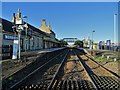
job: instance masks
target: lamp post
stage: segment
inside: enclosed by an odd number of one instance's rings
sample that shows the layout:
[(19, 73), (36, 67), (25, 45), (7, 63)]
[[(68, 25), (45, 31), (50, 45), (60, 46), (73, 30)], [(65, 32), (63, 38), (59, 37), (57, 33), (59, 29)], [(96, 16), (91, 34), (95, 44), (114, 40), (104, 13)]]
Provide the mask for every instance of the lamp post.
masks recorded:
[(27, 16), (23, 16), (24, 19), (25, 17), (26, 21), (25, 28), (26, 26), (25, 35), (25, 53), (26, 51), (26, 47), (27, 41), (26, 43), (27, 37)]
[(93, 48), (93, 34), (95, 31), (94, 29), (92, 32), (92, 50)]
[[(12, 27), (14, 31), (18, 33), (18, 41), (16, 41), (14, 46), (14, 48), (17, 42), (18, 44), (18, 53), (18, 59), (21, 60), (21, 31), (23, 31), (24, 24), (23, 23), (23, 18), (21, 18), (21, 13), (19, 8), (17, 14), (17, 15), (16, 17), (14, 12), (13, 15), (12, 20), (13, 26)], [(17, 54), (16, 53), (17, 53), (16, 51), (14, 54), (16, 54), (16, 56), (17, 56)], [(14, 56), (15, 55), (13, 55), (13, 56)]]
[(117, 14), (114, 14), (114, 51), (115, 51), (116, 39), (116, 20)]
[(19, 53), (19, 61), (21, 58), (21, 45), (20, 41), (21, 35), (21, 30), (18, 30), (18, 41)]
[[(16, 53), (13, 49), (14, 53), (13, 57), (14, 55), (15, 56), (16, 55), (15, 59), (17, 56), (17, 48), (18, 50), (18, 59), (21, 60), (21, 31), (23, 31), (23, 27), (26, 27), (26, 38), (27, 38), (27, 27), (28, 29), (27, 24), (27, 16), (21, 17), (21, 13), (19, 8), (18, 10), (17, 15), (16, 17), (14, 12), (12, 18), (12, 22), (13, 26), (12, 25), (13, 31), (15, 31), (16, 34), (17, 31), (18, 35), (18, 41), (16, 41), (14, 47), (16, 51)], [(23, 23), (23, 18), (26, 18), (26, 24)], [(18, 49), (16, 46), (15, 48), (16, 43), (18, 43), (17, 47), (18, 45)], [(25, 49), (26, 51), (26, 46)], [(17, 35), (15, 35), (15, 36), (16, 36)], [(26, 44), (25, 43), (25, 45), (26, 45)], [(14, 59), (15, 58), (13, 58), (13, 59)], [(26, 40), (26, 39), (25, 39), (25, 40)]]
[[(26, 52), (27, 47), (26, 49), (27, 43), (27, 27), (28, 29), (27, 24), (28, 20), (27, 16), (23, 16), (24, 19), (25, 17), (26, 21), (25, 28), (26, 26), (25, 35), (25, 54), (27, 55)], [(25, 62), (27, 60), (27, 56), (25, 58)]]

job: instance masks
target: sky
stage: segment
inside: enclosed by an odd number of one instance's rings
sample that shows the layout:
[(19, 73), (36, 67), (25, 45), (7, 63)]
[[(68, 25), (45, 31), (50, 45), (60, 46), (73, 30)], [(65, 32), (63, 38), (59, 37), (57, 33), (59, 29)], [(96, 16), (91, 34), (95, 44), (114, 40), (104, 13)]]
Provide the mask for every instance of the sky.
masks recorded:
[(6, 19), (10, 21), (11, 21), (12, 15), (12, 13), (16, 13), (18, 9), (19, 8), (20, 8), (22, 16), (26, 15), (28, 18), (28, 23), (38, 28), (41, 26), (42, 19), (46, 19), (47, 25), (50, 23), (53, 31), (56, 33), (56, 37), (59, 39), (66, 38), (77, 38), (83, 41), (84, 37), (92, 36), (92, 31), (95, 30), (95, 31), (93, 34), (93, 38), (95, 42), (101, 41), (112, 40), (113, 42), (114, 23), (114, 14), (118, 12), (117, 2), (2, 2), (2, 18)]

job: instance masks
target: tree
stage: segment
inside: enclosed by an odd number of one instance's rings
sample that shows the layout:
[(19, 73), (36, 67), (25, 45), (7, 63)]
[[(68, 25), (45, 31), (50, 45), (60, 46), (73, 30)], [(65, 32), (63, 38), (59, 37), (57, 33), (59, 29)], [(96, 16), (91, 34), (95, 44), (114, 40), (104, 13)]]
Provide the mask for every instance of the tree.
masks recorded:
[(62, 39), (63, 40), (59, 40), (61, 46), (69, 45), (68, 44), (68, 43)]
[(79, 40), (75, 41), (74, 45), (76, 45), (80, 47), (83, 47), (83, 41)]

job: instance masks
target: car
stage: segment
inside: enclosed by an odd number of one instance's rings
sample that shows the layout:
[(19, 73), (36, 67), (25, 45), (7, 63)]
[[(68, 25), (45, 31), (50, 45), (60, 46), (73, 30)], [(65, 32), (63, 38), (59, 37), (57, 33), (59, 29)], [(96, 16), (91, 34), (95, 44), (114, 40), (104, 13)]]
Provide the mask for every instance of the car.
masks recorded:
[(120, 46), (113, 46), (112, 45), (111, 50), (116, 51), (120, 51)]

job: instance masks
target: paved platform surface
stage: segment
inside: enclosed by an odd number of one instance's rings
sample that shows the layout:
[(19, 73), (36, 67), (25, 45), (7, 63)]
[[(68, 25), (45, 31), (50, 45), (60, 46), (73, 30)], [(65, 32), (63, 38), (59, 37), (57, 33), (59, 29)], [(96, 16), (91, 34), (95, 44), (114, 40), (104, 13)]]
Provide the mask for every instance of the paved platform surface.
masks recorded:
[[(44, 53), (51, 52), (62, 49), (65, 47), (60, 47), (62, 48), (54, 48), (44, 49), (31, 51), (27, 51), (27, 53), (25, 52), (21, 52), (21, 56), (32, 54), (40, 54)], [(5, 60), (0, 60), (0, 64), (1, 62), (5, 62), (13, 59), (7, 59)]]

